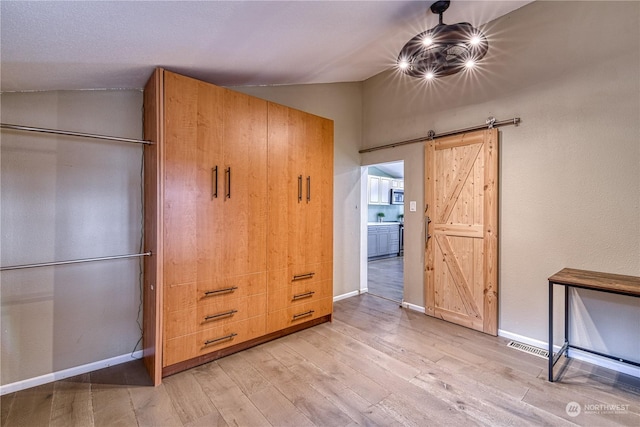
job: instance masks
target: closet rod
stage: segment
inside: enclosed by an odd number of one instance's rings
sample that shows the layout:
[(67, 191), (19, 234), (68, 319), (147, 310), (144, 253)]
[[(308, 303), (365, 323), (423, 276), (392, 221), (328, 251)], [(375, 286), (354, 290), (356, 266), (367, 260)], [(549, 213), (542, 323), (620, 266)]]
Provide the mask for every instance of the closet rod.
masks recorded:
[(389, 148), (421, 142), (437, 138), (459, 134), (478, 130), (487, 129), (508, 125), (518, 125), (521, 120), (519, 117), (500, 121), (496, 121), (493, 117), (487, 119), (485, 124), (457, 130), (436, 134), (434, 130), (430, 130), (427, 136), (384, 145), (360, 150), (359, 153), (365, 153), (379, 150)]
[(0, 271), (22, 269), (38, 267), (51, 266), (69, 264), (89, 262), (96, 261), (117, 259), (139, 257), (146, 256), (150, 256), (153, 254), (150, 252), (144, 252), (146, 253), (133, 254), (110, 256), (103, 257), (91, 258), (72, 260), (53, 262), (21, 265), (12, 266), (0, 267)]
[(98, 139), (130, 143), (149, 144), (153, 144), (153, 142), (145, 140), (127, 138), (93, 134), (69, 131), (51, 129), (25, 126), (10, 124), (0, 123), (0, 128), (7, 129), (34, 132), (55, 134), (81, 137)]

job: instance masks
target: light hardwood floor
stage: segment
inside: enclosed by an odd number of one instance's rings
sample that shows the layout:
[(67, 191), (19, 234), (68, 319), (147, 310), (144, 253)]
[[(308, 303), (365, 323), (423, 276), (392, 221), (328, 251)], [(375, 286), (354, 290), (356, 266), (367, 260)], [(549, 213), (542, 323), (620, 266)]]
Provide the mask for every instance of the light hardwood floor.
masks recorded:
[(383, 297), (399, 303), (403, 301), (404, 284), (403, 257), (394, 256), (391, 257), (368, 261), (368, 292), (373, 295)]
[[(566, 363), (561, 383), (546, 382), (546, 360), (505, 347), (508, 340), (489, 336), (400, 308), (396, 303), (364, 294), (337, 302), (333, 321), (166, 378), (161, 386), (152, 388), (139, 360), (4, 396), (1, 400), (1, 426), (7, 426), (279, 426), (354, 426), (358, 425), (409, 426), (537, 425), (640, 426), (640, 380), (573, 360)], [(570, 401), (579, 404), (582, 412), (573, 418), (565, 410)]]

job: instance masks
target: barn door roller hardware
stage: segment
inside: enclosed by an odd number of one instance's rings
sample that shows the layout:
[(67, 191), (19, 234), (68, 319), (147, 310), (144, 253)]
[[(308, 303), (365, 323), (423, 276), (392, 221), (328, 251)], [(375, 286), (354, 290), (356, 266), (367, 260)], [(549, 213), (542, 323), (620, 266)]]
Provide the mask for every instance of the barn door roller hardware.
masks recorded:
[(420, 143), (428, 140), (470, 132), (485, 129), (491, 129), (503, 126), (512, 125), (518, 126), (521, 121), (520, 117), (516, 117), (506, 120), (498, 121), (493, 117), (488, 117), (485, 124), (438, 134), (431, 129), (426, 136), (409, 140), (402, 141), (375, 147), (359, 150), (359, 153), (366, 153), (383, 149), (391, 148), (416, 143)]

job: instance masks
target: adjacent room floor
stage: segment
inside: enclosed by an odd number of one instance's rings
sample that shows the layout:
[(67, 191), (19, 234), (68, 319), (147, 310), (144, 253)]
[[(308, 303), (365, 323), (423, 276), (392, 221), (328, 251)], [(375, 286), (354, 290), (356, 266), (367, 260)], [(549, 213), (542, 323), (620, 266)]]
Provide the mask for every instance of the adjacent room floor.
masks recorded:
[(368, 261), (368, 292), (373, 295), (389, 299), (399, 303), (403, 302), (403, 288), (404, 284), (403, 267), (403, 256), (392, 256), (394, 257), (384, 258), (376, 260)]
[(1, 400), (1, 426), (197, 426), (345, 426), (368, 425), (391, 426), (436, 426), (611, 425), (640, 426), (640, 379), (572, 360), (565, 363), (561, 382), (547, 383), (546, 360), (506, 347), (507, 340), (490, 336), (401, 308), (393, 302), (365, 294), (336, 302), (333, 322), (311, 328), (166, 378), (159, 387), (152, 387), (139, 360), (3, 396)]

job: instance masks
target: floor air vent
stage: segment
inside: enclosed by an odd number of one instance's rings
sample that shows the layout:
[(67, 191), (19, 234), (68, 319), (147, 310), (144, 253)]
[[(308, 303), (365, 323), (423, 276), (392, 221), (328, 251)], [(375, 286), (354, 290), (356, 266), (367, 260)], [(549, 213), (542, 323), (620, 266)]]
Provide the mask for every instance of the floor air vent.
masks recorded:
[(508, 347), (543, 358), (548, 359), (549, 354), (547, 350), (518, 342), (510, 341), (507, 345)]

